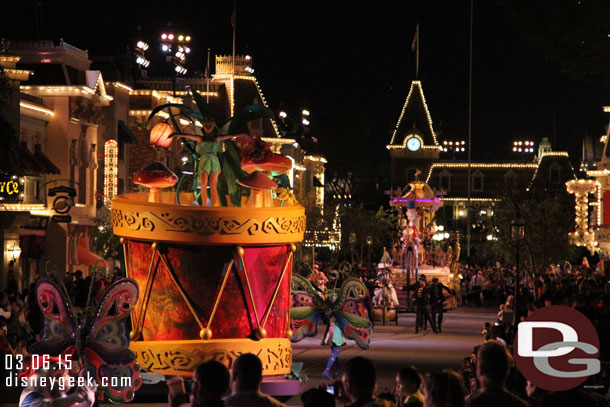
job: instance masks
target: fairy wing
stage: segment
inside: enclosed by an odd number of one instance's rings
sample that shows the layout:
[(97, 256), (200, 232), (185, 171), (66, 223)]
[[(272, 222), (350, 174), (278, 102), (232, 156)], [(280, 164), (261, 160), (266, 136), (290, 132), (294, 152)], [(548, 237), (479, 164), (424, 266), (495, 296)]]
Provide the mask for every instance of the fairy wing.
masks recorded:
[(323, 307), (324, 301), (317, 292), (311, 283), (305, 278), (297, 274), (293, 274), (291, 282), (292, 305), (290, 313), (290, 327), (294, 335), (290, 338), (292, 342), (297, 342), (308, 336), (315, 336), (317, 333), (317, 327), (322, 318)]
[(100, 297), (98, 308), (88, 335), (88, 341), (93, 342), (106, 343), (121, 346), (125, 348), (129, 346), (129, 334), (124, 323), (135, 306), (139, 295), (139, 289), (135, 280), (125, 278), (117, 281), (111, 285), (104, 291)]
[(45, 319), (40, 341), (31, 345), (30, 352), (36, 354), (41, 354), (58, 355), (75, 342), (75, 328), (74, 319), (66, 297), (58, 285), (53, 281), (47, 278), (41, 278), (37, 284), (36, 289), (37, 300)]
[(363, 349), (368, 349), (370, 344), (370, 339), (372, 332), (372, 322), (368, 319), (366, 308), (364, 302), (368, 294), (367, 289), (363, 282), (354, 278), (350, 278), (345, 280), (340, 289), (337, 299), (333, 307), (333, 314), (337, 320), (337, 324), (345, 336), (353, 340)]
[[(129, 337), (125, 323), (127, 318), (137, 302), (139, 291), (137, 283), (131, 279), (121, 279), (111, 285), (101, 294), (97, 311), (94, 318), (87, 336), (85, 351), (85, 357), (90, 365), (90, 369), (99, 385), (99, 389), (110, 401), (117, 402), (129, 401), (133, 399), (135, 392), (141, 385), (142, 381), (139, 375), (140, 369), (136, 362), (134, 355), (129, 349)], [(102, 381), (102, 376), (109, 379)]]

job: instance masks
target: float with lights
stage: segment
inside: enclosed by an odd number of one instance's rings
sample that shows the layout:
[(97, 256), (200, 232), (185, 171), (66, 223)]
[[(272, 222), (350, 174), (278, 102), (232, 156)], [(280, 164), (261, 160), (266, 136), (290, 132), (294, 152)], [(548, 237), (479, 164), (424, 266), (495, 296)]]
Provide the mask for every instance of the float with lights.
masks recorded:
[[(400, 233), (400, 243), (394, 251), (394, 265), (391, 271), (397, 286), (414, 284), (420, 276), (425, 275), (428, 282), (436, 277), (442, 283), (453, 289), (457, 272), (457, 260), (459, 256), (459, 236), (456, 240), (455, 249), (449, 245), (444, 251), (439, 244), (434, 250), (432, 244), (424, 244), (424, 242), (431, 242), (439, 236), (447, 237), (447, 233), (437, 227), (434, 219), (436, 211), (443, 206), (442, 196), (434, 191), (429, 185), (417, 178), (405, 187), (392, 190), (389, 204), (397, 210)], [(448, 296), (446, 305), (449, 309), (457, 306), (455, 296)]]
[[(189, 153), (188, 162), (195, 170), (190, 191), (183, 190), (189, 176), (178, 177), (163, 163), (155, 162), (134, 175), (134, 181), (150, 191), (119, 195), (112, 201), (111, 218), (115, 235), (119, 236), (124, 250), (127, 276), (137, 281), (141, 293), (132, 315), (131, 348), (135, 353), (142, 369), (167, 375), (191, 376), (196, 366), (206, 360), (215, 359), (230, 367), (239, 354), (251, 352), (262, 360), (264, 377), (290, 373), (292, 357), (290, 322), (291, 276), (295, 244), (303, 239), (306, 212), (289, 191), (278, 192), (273, 176), (290, 171), (291, 160), (272, 152), (259, 137), (243, 132), (248, 121), (260, 118), (273, 118), (272, 112), (259, 105), (250, 106), (234, 116), (225, 126), (216, 127), (214, 116), (205, 102), (196, 92), (192, 91), (198, 110), (182, 105), (162, 105), (152, 112), (149, 123), (153, 124), (162, 110), (166, 119), (152, 126), (150, 139), (153, 146), (168, 149), (176, 138)], [(192, 125), (186, 129), (178, 124), (185, 117)]]

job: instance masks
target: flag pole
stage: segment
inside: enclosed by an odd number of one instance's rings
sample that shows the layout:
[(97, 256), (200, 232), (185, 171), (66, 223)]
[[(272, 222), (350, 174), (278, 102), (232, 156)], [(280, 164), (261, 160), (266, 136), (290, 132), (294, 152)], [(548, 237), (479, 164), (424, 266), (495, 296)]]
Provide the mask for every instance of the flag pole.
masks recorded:
[(210, 76), (210, 54), (211, 50), (209, 47), (207, 50), (207, 59), (206, 78), (206, 83), (207, 81), (206, 88), (206, 103), (209, 103), (209, 96)]
[(469, 84), (468, 107), (468, 169), (467, 173), (468, 177), (467, 204), (467, 254), (468, 259), (470, 262), (471, 248), (471, 182), (472, 184), (471, 174), (472, 131), (472, 70), (473, 40), (473, 0), (471, 0), (470, 5), (470, 43), (469, 66)]
[(419, 66), (419, 45), (420, 41), (419, 34), (419, 23), (417, 23), (416, 30), (416, 35), (415, 33), (416, 39), (416, 66), (415, 79), (418, 80)]
[(233, 49), (232, 58), (233, 76), (235, 73), (235, 66), (236, 46), (236, 0), (234, 0), (234, 4), (233, 19), (232, 24), (233, 22)]

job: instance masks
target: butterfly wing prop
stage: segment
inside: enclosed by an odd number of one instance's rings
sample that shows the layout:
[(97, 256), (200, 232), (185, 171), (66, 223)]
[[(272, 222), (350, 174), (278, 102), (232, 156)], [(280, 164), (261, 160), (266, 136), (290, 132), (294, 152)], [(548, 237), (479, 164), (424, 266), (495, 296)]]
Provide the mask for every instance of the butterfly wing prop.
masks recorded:
[(364, 302), (368, 294), (367, 289), (363, 282), (354, 278), (349, 278), (341, 285), (337, 299), (334, 304), (333, 309), (333, 314), (342, 333), (348, 338), (353, 340), (363, 349), (368, 349), (370, 344), (370, 339), (372, 332), (372, 322), (368, 319), (366, 308)]
[(44, 316), (45, 320), (40, 341), (35, 343), (30, 346), (30, 352), (34, 354), (46, 354), (56, 356), (62, 353), (69, 347), (75, 344), (75, 335), (76, 329), (73, 315), (71, 311), (66, 297), (58, 285), (52, 280), (45, 278), (41, 278), (37, 284), (36, 291), (39, 306)]
[(322, 318), (324, 300), (320, 296), (311, 283), (305, 278), (297, 274), (293, 274), (291, 283), (292, 305), (290, 312), (290, 325), (293, 335), (290, 339), (293, 342), (297, 342), (308, 336), (315, 336), (317, 333), (317, 327)]
[(136, 362), (134, 354), (128, 349), (129, 343), (129, 334), (125, 325), (126, 320), (137, 302), (139, 291), (137, 283), (131, 279), (121, 279), (111, 285), (101, 294), (97, 311), (89, 330), (86, 342), (85, 357), (90, 365), (89, 369), (95, 377), (98, 384), (98, 388), (111, 402), (124, 402), (133, 400), (135, 391), (143, 384), (140, 375), (140, 369)]

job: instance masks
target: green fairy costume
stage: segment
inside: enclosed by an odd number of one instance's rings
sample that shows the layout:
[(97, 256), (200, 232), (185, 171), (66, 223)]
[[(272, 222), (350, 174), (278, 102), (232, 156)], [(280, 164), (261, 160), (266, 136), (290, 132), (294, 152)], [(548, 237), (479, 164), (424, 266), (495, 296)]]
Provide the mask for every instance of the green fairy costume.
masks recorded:
[(202, 140), (196, 147), (196, 151), (200, 156), (198, 168), (200, 174), (204, 172), (208, 173), (215, 172), (220, 172), (221, 168), (218, 156), (218, 150), (220, 142), (213, 140)]

